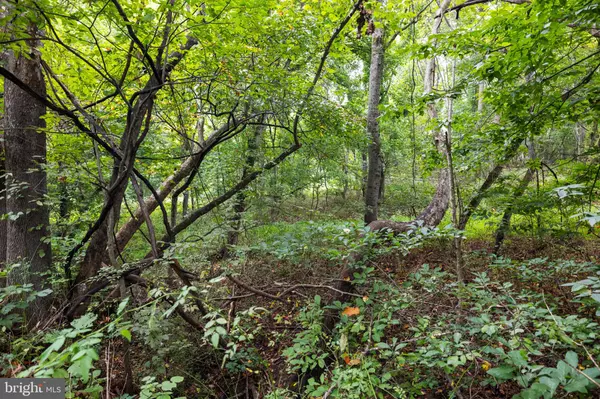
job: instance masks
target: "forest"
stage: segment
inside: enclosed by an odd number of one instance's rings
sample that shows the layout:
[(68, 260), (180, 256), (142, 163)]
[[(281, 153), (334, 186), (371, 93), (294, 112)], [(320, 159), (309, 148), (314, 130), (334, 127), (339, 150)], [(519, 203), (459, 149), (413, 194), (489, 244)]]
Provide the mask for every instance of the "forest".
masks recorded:
[(0, 398), (51, 397), (33, 392), (34, 382), (63, 381), (65, 390), (55, 398), (142, 399), (198, 398), (219, 399), (598, 398), (600, 387), (600, 1), (589, 0), (1, 0), (0, 5), (0, 386)]

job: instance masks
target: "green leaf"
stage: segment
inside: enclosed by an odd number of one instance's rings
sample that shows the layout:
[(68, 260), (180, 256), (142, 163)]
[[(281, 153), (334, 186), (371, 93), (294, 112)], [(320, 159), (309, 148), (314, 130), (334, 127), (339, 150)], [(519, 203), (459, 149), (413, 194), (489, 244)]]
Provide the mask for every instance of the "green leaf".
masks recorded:
[(521, 394), (518, 396), (523, 399), (538, 399), (544, 396), (545, 393), (548, 392), (549, 388), (545, 385), (540, 383), (534, 383), (530, 388), (523, 391), (522, 390)]
[(36, 296), (39, 297), (45, 297), (49, 295), (53, 292), (51, 289), (46, 289), (41, 291), (40, 291), (36, 293)]
[(499, 366), (501, 367), (492, 368), (487, 371), (487, 375), (488, 374), (498, 379), (507, 380), (515, 377), (515, 368), (511, 366)]
[(515, 351), (511, 351), (507, 354), (511, 360), (514, 365), (518, 367), (523, 367), (527, 366), (528, 362), (527, 361), (527, 355), (525, 350), (513, 350)]
[(52, 352), (60, 350), (60, 349), (64, 343), (66, 338), (65, 336), (61, 335), (43, 352), (40, 358), (40, 362), (42, 362), (48, 358), (48, 357)]
[(539, 379), (539, 383), (546, 385), (549, 389), (551, 398), (554, 394), (560, 383), (559, 379), (555, 379), (545, 376)]
[(564, 386), (564, 390), (567, 392), (574, 392), (587, 393), (587, 385), (591, 383), (590, 382), (586, 377), (582, 375), (577, 375), (579, 376), (574, 377), (568, 384)]
[(563, 384), (566, 382), (566, 378), (570, 373), (572, 369), (568, 364), (563, 361), (559, 361), (556, 368), (557, 376)]
[(179, 383), (183, 381), (184, 379), (184, 377), (180, 376), (174, 376), (170, 378), (170, 381), (174, 383)]
[(117, 312), (118, 315), (122, 314), (126, 307), (129, 301), (130, 296), (121, 301), (118, 307)]
[(120, 332), (121, 336), (128, 340), (127, 341), (131, 342), (132, 335), (131, 334), (130, 330), (126, 329), (121, 329)]
[(217, 326), (215, 329), (216, 332), (222, 336), (226, 336), (227, 335), (227, 331), (222, 327), (221, 326)]
[(170, 381), (165, 381), (161, 383), (161, 389), (164, 391), (170, 391), (177, 386), (176, 385), (176, 384)]
[(320, 306), (321, 302), (321, 297), (319, 295), (315, 295), (314, 299), (314, 303), (318, 306)]
[(568, 351), (565, 357), (565, 359), (567, 363), (568, 364), (575, 368), (578, 366), (578, 358), (577, 354), (573, 351)]
[(218, 333), (213, 333), (211, 336), (211, 342), (214, 348), (218, 348), (219, 344), (220, 336)]
[(596, 368), (591, 368), (581, 371), (585, 374), (591, 378), (595, 379), (596, 378), (600, 376), (600, 369), (595, 367)]

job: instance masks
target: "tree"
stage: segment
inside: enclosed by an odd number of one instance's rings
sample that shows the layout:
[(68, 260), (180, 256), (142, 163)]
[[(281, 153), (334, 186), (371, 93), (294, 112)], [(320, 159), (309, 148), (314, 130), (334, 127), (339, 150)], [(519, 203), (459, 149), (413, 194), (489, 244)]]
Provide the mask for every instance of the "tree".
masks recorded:
[[(450, 170), (448, 166), (443, 166), (440, 171), (435, 193), (429, 204), (417, 217), (413, 222), (397, 222), (386, 220), (377, 220), (370, 223), (369, 226), (372, 231), (376, 231), (386, 229), (399, 233), (404, 232), (415, 224), (421, 224), (430, 227), (436, 227), (442, 220), (448, 208), (451, 196), (451, 186), (450, 182), (451, 176)], [(429, 118), (436, 126), (432, 134), (436, 149), (443, 157), (445, 161), (447, 155), (445, 132), (444, 128), (437, 124), (438, 113), (435, 102), (428, 98), (427, 105), (427, 111)], [(426, 98), (432, 95), (434, 87), (436, 83), (436, 58), (432, 57), (427, 62), (424, 74), (424, 94)], [(431, 34), (434, 38), (433, 43), (434, 47), (436, 43), (435, 35), (439, 33), (444, 14), (450, 5), (451, 0), (444, 0), (441, 4), (433, 19)]]
[[(5, 111), (4, 134), (6, 190), (4, 194), (6, 198), (6, 235), (0, 245), (5, 246), (7, 267), (20, 266), (9, 270), (7, 285), (17, 285), (32, 284), (34, 290), (39, 291), (49, 286), (47, 276), (52, 262), (49, 232), (49, 211), (46, 203), (47, 184), (45, 167), (46, 161), (45, 106), (8, 79), (4, 79), (4, 101)], [(37, 27), (31, 24), (27, 29), (30, 36), (20, 52), (10, 51), (7, 56), (7, 69), (27, 85), (40, 96), (46, 96), (46, 89), (40, 57)], [(37, 298), (26, 310), (28, 325), (34, 325), (46, 316), (50, 305), (50, 296)]]
[(381, 100), (381, 88), (383, 79), (384, 65), (384, 29), (379, 23), (372, 33), (371, 54), (369, 76), (368, 111), (367, 112), (367, 125), (366, 129), (369, 142), (368, 149), (368, 167), (367, 180), (365, 194), (365, 202), (366, 206), (364, 220), (366, 225), (378, 219), (378, 212), (380, 192), (382, 180), (383, 166), (381, 150), (381, 143), (378, 119), (380, 115), (379, 108)]

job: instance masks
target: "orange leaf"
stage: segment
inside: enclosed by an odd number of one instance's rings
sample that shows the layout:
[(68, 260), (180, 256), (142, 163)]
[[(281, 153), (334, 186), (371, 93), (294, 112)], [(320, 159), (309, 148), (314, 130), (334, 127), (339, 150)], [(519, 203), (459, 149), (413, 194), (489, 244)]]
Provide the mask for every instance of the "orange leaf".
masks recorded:
[(347, 364), (350, 366), (352, 366), (359, 365), (361, 362), (361, 360), (357, 358), (358, 359), (354, 359), (350, 360)]
[(342, 312), (342, 314), (348, 316), (352, 316), (359, 315), (360, 313), (360, 309), (357, 307), (346, 307)]
[(351, 358), (347, 355), (343, 357), (344, 360), (346, 364), (349, 364), (351, 362)]

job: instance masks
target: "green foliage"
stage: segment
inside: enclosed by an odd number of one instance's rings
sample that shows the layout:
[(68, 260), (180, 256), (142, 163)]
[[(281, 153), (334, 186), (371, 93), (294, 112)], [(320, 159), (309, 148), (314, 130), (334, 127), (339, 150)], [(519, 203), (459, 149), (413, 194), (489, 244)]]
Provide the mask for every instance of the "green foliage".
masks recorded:
[[(520, 393), (514, 398), (552, 398), (559, 392), (590, 394), (598, 387), (600, 373), (594, 361), (600, 353), (597, 334), (598, 324), (581, 313), (561, 314), (553, 299), (529, 290), (516, 291), (512, 283), (494, 281), (485, 273), (478, 273), (473, 281), (463, 286), (456, 285), (448, 273), (426, 265), (410, 275), (403, 285), (385, 284), (377, 280), (368, 280), (365, 296), (347, 304), (334, 304), (332, 310), (342, 314), (332, 335), (323, 334), (318, 319), (320, 313), (314, 302), (298, 315), (305, 329), (295, 337), (294, 345), (286, 350), (289, 367), (303, 373), (319, 365), (320, 349), (324, 343), (335, 359), (325, 377), (309, 382), (311, 396), (318, 397), (327, 392), (333, 397), (357, 397), (390, 395), (397, 397), (419, 395), (423, 389), (434, 389), (449, 380), (456, 391), (473, 383), (483, 387), (511, 383), (518, 384)], [(540, 259), (528, 263), (549, 266), (540, 274), (559, 273), (566, 270), (588, 270), (592, 265), (563, 262), (550, 262)], [(431, 306), (437, 300), (445, 311), (429, 313), (424, 309)], [(576, 283), (577, 293), (592, 280)], [(522, 281), (539, 281), (526, 274)], [(527, 263), (515, 263), (525, 268)], [(505, 265), (513, 262), (503, 260)]]
[[(430, 1), (365, 1), (344, 27), (340, 25), (356, 1), (310, 0), (119, 1), (27, 0), (7, 2), (0, 7), (0, 53), (29, 56), (32, 36), (39, 37), (48, 104), (44, 132), (48, 138), (46, 173), (49, 192), (39, 206), (48, 206), (52, 248), (53, 266), (46, 274), (55, 294), (54, 322), (29, 332), (23, 311), (51, 291), (10, 283), (0, 289), (1, 367), (12, 375), (69, 378), (70, 396), (106, 396), (101, 355), (114, 339), (135, 348), (135, 375), (141, 398), (170, 398), (177, 395), (240, 396), (239, 385), (270, 399), (294, 397), (287, 389), (275, 388), (273, 359), (284, 356), (286, 371), (305, 375), (320, 368), (326, 371), (308, 381), (307, 396), (337, 398), (409, 398), (443, 389), (452, 398), (471, 385), (490, 398), (510, 391), (517, 399), (597, 395), (598, 324), (600, 288), (596, 263), (542, 258), (520, 261), (495, 257), (481, 270), (466, 262), (464, 285), (456, 282), (450, 267), (452, 252), (436, 266), (420, 263), (416, 270), (391, 270), (386, 263), (392, 257), (398, 269), (404, 269), (404, 257), (424, 245), (444, 245), (467, 237), (490, 238), (505, 212), (512, 212), (511, 232), (520, 236), (592, 239), (599, 220), (598, 118), (600, 110), (598, 34), (600, 3), (587, 0), (452, 2), (465, 7), (446, 13), (438, 35), (430, 35), (438, 4)], [(416, 221), (402, 235), (363, 227), (366, 155), (370, 142), (365, 130), (372, 37), (364, 31), (372, 24), (385, 30), (385, 59), (379, 118), (385, 189), (379, 218), (412, 222), (434, 197), (438, 169), (448, 165), (432, 139), (437, 131), (449, 131), (458, 213), (481, 194), (465, 233), (452, 227), (449, 213), (437, 229)], [(60, 324), (59, 305), (74, 296), (63, 268), (68, 253), (79, 248), (71, 264), (74, 275), (82, 268), (91, 226), (115, 216), (115, 236), (141, 206), (131, 183), (113, 204), (111, 181), (129, 158), (143, 182), (141, 196), (153, 202), (148, 185), (162, 193), (162, 202), (138, 230), (112, 266), (95, 258), (93, 283), (106, 278), (113, 286), (127, 268), (151, 254), (152, 230), (162, 252), (151, 267), (139, 269), (140, 283), (128, 286), (130, 301), (119, 304), (107, 299), (112, 287), (98, 292), (90, 302), (90, 312), (70, 323)], [(354, 290), (345, 302), (328, 300), (340, 265), (350, 267)], [(288, 292), (277, 304), (268, 303), (283, 285), (300, 276), (320, 281), (312, 287)], [(234, 290), (225, 275), (241, 276), (270, 293), (263, 297)], [(435, 58), (435, 88), (425, 96), (421, 70)], [(293, 143), (302, 149), (267, 172), (262, 169)], [(18, 223), (29, 215), (25, 208), (0, 215), (1, 224)], [(479, 190), (493, 166), (502, 166), (502, 176), (483, 193)], [(198, 221), (181, 228), (181, 220), (208, 205), (215, 206)], [(182, 283), (167, 269), (175, 258), (189, 271)], [(527, 169), (535, 175), (522, 195), (514, 196)], [(0, 195), (15, 199), (25, 187), (17, 181)], [(132, 115), (137, 124), (147, 117), (143, 134), (130, 138)], [(189, 162), (195, 163), (177, 183), (171, 178)], [(326, 331), (323, 320), (336, 316), (334, 330)], [(141, 104), (152, 104), (145, 115), (134, 115)], [(106, 218), (107, 204), (121, 212)], [(227, 200), (222, 199), (233, 187), (242, 187)], [(176, 238), (164, 235), (179, 224)], [(236, 127), (217, 134), (220, 127), (233, 123)], [(177, 199), (169, 189), (185, 187)], [(230, 249), (233, 257), (221, 257), (222, 248)], [(203, 301), (208, 314), (201, 313), (197, 301)], [(97, 247), (111, 247), (111, 237)]]
[[(142, 378), (143, 384), (140, 389), (140, 399), (170, 399), (175, 397), (173, 391), (177, 386), (177, 384), (182, 382), (184, 378), (180, 376), (174, 376), (169, 379), (162, 382), (157, 382), (156, 377), (148, 376)], [(186, 398), (183, 396), (182, 397), (178, 397), (175, 399), (181, 399)]]
[(324, 312), (321, 305), (321, 296), (315, 296), (313, 302), (309, 304), (305, 310), (300, 313), (299, 320), (304, 329), (294, 339), (294, 344), (283, 352), (287, 359), (290, 366), (290, 370), (305, 373), (310, 371), (318, 367), (323, 368), (328, 354), (321, 349), (321, 345), (322, 340), (325, 336), (323, 329), (323, 316)]
[[(9, 285), (5, 287), (0, 287), (0, 328), (5, 333), (20, 323), (25, 321), (23, 313), (28, 306), (38, 298), (45, 297), (51, 294), (52, 290), (48, 289), (39, 291), (34, 290), (32, 284), (25, 284), (21, 285)], [(0, 273), (0, 278), (2, 278), (7, 274), (4, 271)], [(5, 344), (2, 339), (0, 343)]]
[[(564, 284), (563, 286), (570, 286), (572, 292), (576, 294), (575, 298), (585, 304), (598, 308), (596, 312), (596, 316), (600, 316), (600, 278), (595, 276), (591, 276), (587, 278), (573, 283)], [(600, 270), (595, 274), (600, 275)]]

